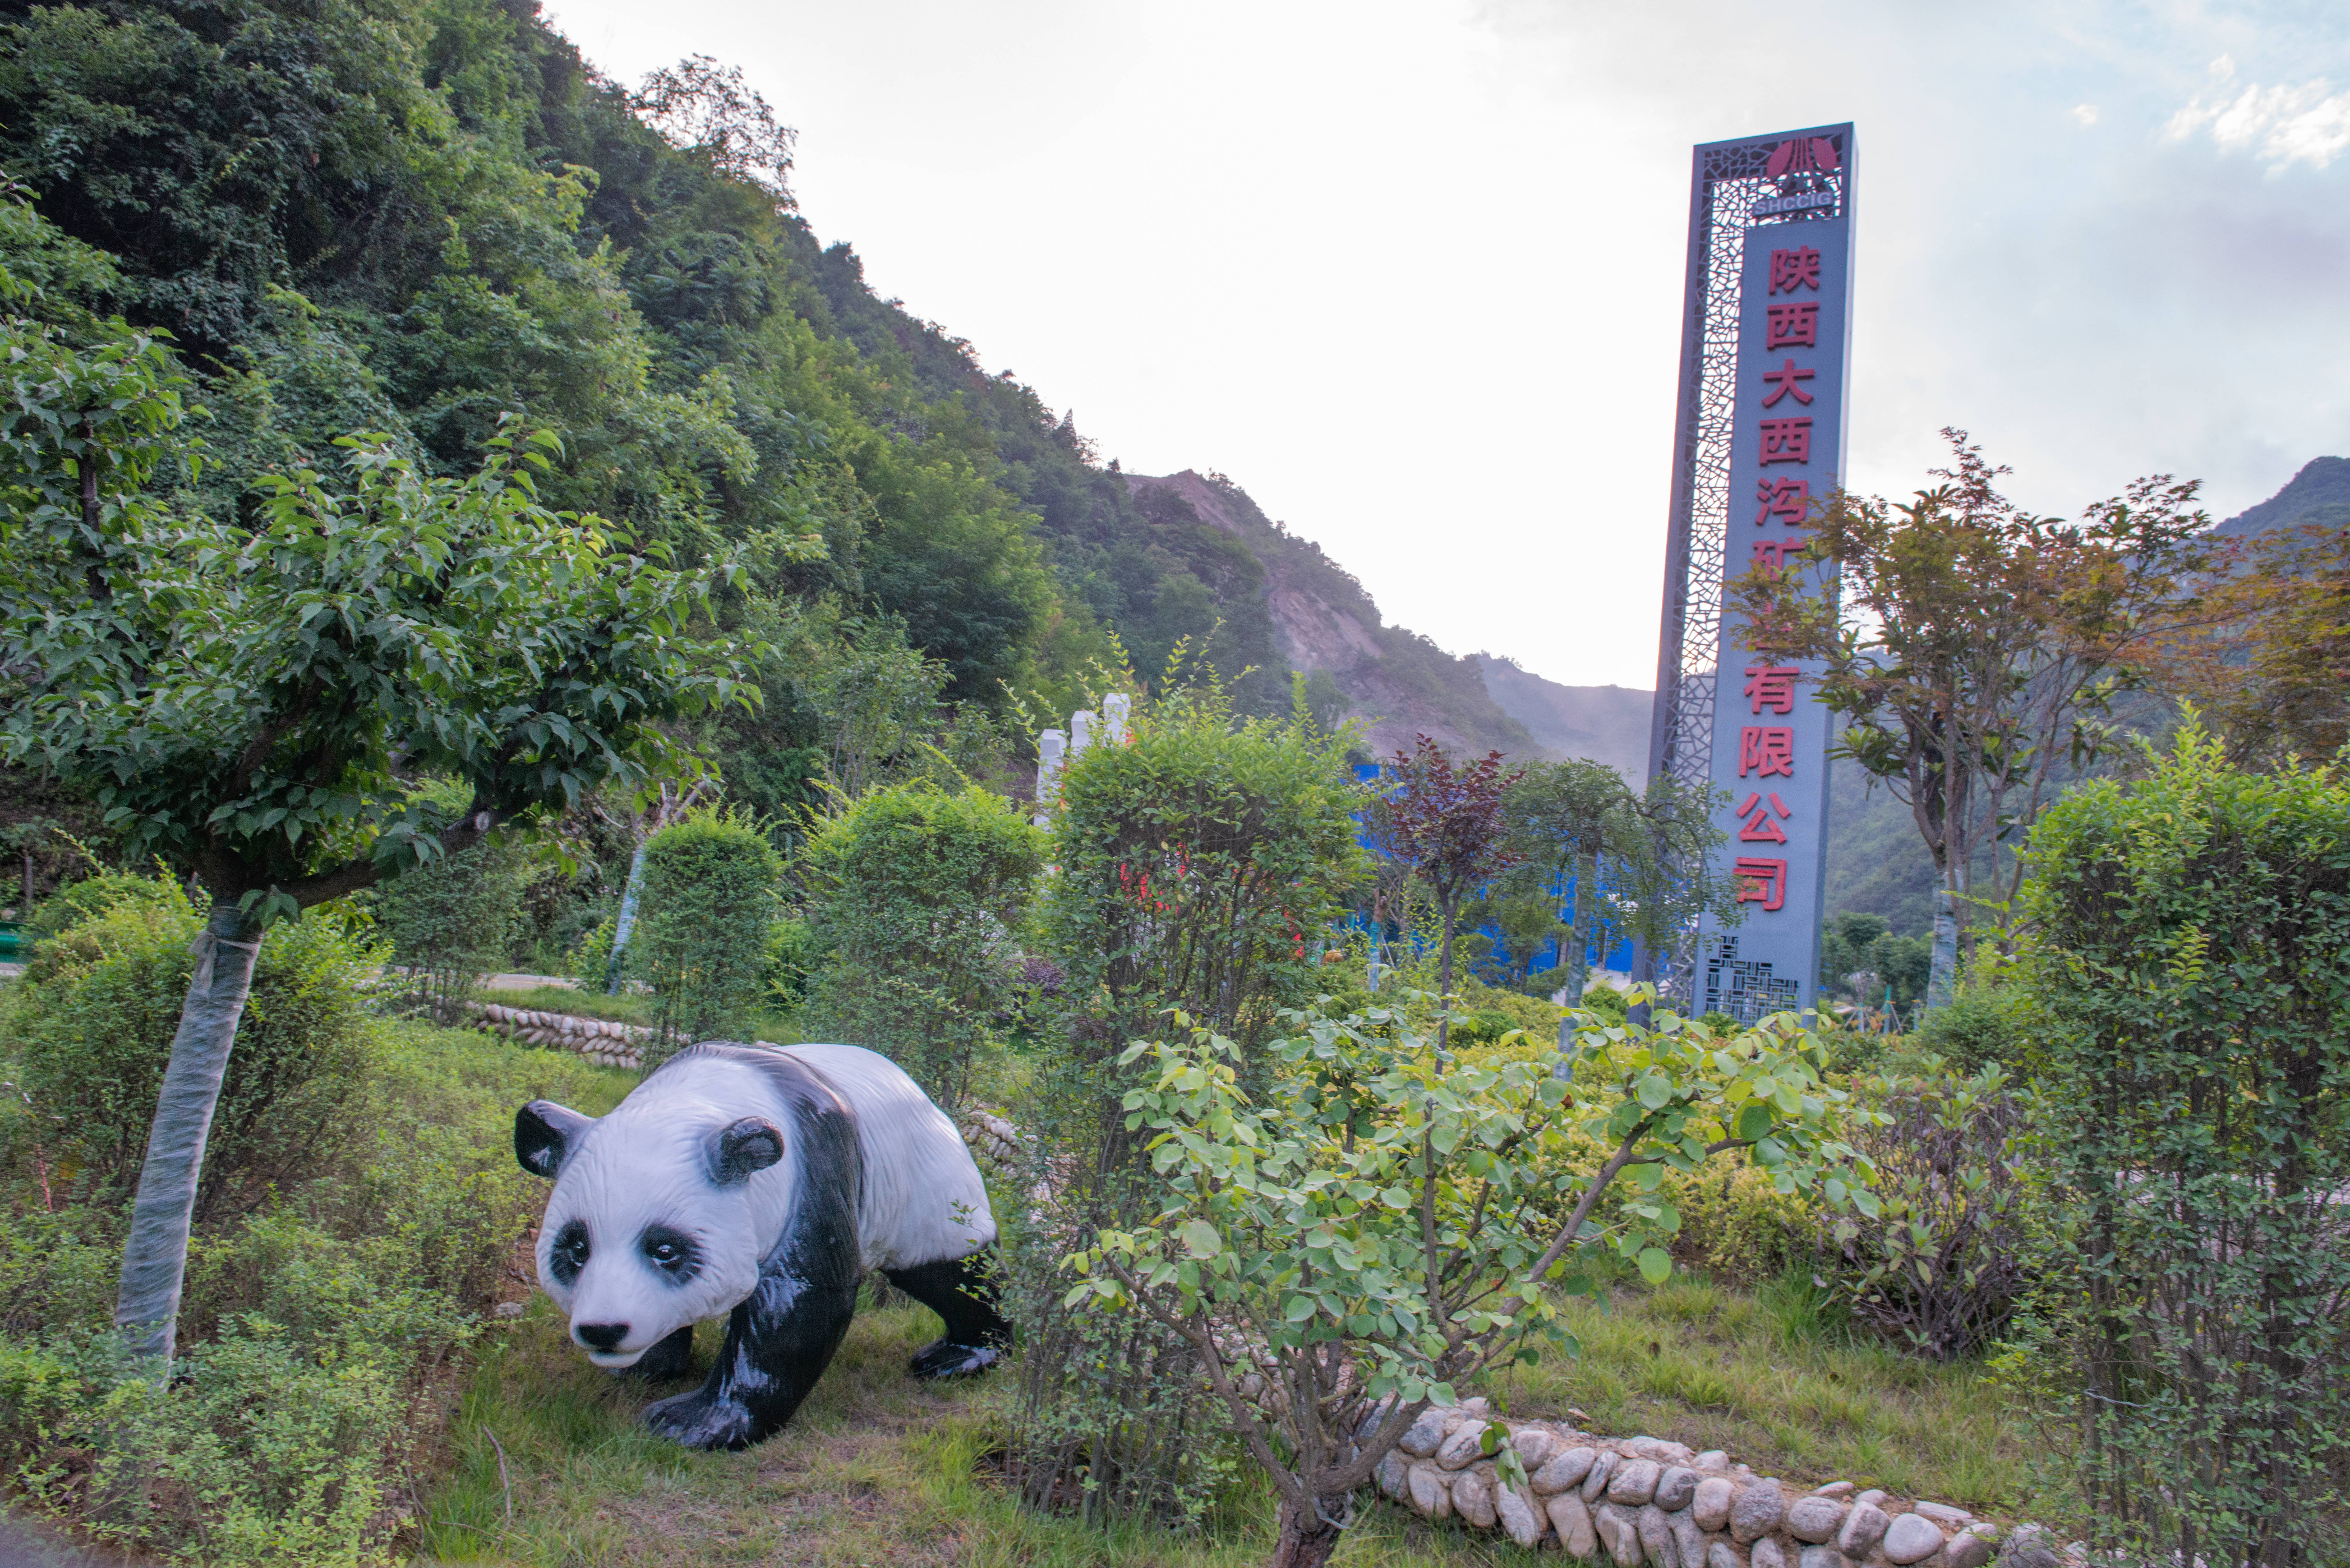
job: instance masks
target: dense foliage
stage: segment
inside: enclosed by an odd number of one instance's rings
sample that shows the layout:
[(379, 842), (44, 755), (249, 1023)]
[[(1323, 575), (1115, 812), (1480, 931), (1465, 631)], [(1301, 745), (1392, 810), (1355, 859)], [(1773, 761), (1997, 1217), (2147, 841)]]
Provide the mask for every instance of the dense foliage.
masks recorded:
[[(1597, 1293), (1596, 1261), (1618, 1255), (1662, 1283), (1679, 1217), (1659, 1190), (1668, 1170), (1688, 1175), (1727, 1150), (1748, 1148), (1784, 1191), (1823, 1188), (1833, 1205), (1875, 1205), (1835, 1173), (1853, 1153), (1836, 1138), (1845, 1095), (1821, 1081), (1818, 1047), (1787, 1013), (1729, 1039), (1666, 1012), (1655, 1031), (1582, 1015), (1568, 1074), (1554, 1074), (1547, 1052), (1492, 1064), (1456, 1063), (1390, 1010), (1342, 1019), (1292, 1013), (1302, 1032), (1274, 1047), (1281, 1067), (1262, 1097), (1241, 1088), (1237, 1047), (1202, 1029), (1189, 1043), (1134, 1044), (1125, 1059), (1153, 1067), (1122, 1099), (1130, 1127), (1150, 1133), (1150, 1166), (1164, 1184), (1138, 1221), (1105, 1228), (1068, 1261), (1082, 1277), (1066, 1300), (1151, 1321), (1183, 1338), (1282, 1501), (1275, 1568), (1320, 1564), (1336, 1546), (1349, 1491), (1365, 1483), (1422, 1411), (1485, 1367), (1574, 1346), (1559, 1318), (1560, 1297)], [(1571, 1162), (1572, 1133), (1606, 1151), (1595, 1168)], [(1597, 1207), (1619, 1177), (1640, 1195), (1608, 1210)]]
[(1024, 972), (1018, 941), (1045, 860), (1045, 835), (1025, 819), (1018, 804), (974, 786), (953, 794), (925, 783), (876, 790), (814, 828), (798, 861), (798, 872), (809, 894), (810, 934), (817, 966), (803, 1028), (820, 1037), (853, 1041), (884, 1052), (907, 1069), (940, 1104), (952, 1110), (964, 1099), (976, 1055), (1001, 1030)]
[[(380, 927), (392, 943), (391, 961), (405, 968), (411, 987), (444, 1023), (456, 1022), (459, 1004), (486, 973), (500, 969), (523, 928), (523, 899), (531, 871), (524, 848), (510, 840), (493, 839), (411, 871), (377, 888), (373, 905)], [(461, 812), (468, 803), (461, 787), (436, 790), (443, 817)]]
[(2026, 890), (2035, 930), (2024, 972), (2038, 1008), (2029, 1033), (2055, 1114), (2043, 1129), (2051, 1174), (2071, 1203), (2085, 1296), (2079, 1309), (2084, 1483), (2096, 1539), (2130, 1549), (2265, 1564), (2338, 1556), (2350, 1487), (2349, 1263), (2341, 1197), (2350, 1180), (2350, 788), (2338, 773), (2293, 767), (2265, 776), (2230, 767), (2219, 742), (2189, 730), (2141, 782), (2083, 785), (2048, 814), (2033, 841), (2039, 875)]
[(767, 995), (784, 862), (758, 825), (742, 815), (710, 807), (691, 813), (654, 835), (644, 848), (644, 914), (625, 958), (629, 971), (654, 989), (662, 1029), (689, 1041), (718, 1037), (731, 1033)]
[(125, 1182), (136, 1177), (200, 916), (172, 880), (112, 876), (75, 885), (56, 933), (23, 979), (0, 988), (0, 1075), (16, 1087), (0, 1105), (0, 1456), (14, 1500), (61, 1512), (97, 1536), (154, 1554), (224, 1563), (349, 1564), (383, 1562), (430, 1462), (441, 1405), (422, 1395), (437, 1366), (482, 1332), (482, 1312), (512, 1286), (505, 1271), (534, 1215), (535, 1186), (511, 1158), (512, 1106), (539, 1094), (600, 1110), (618, 1096), (610, 1079), (572, 1058), (367, 1017), (363, 987), (381, 953), (357, 920), (330, 909), (272, 929), (263, 941), (249, 1016), (220, 1102), (182, 1305), (183, 1351), (168, 1383), (146, 1376), (109, 1331), (126, 1217)]
[(1131, 1041), (1163, 1034), (1172, 1009), (1239, 1043), (1244, 1082), (1261, 1085), (1272, 1069), (1265, 1050), (1282, 1008), (1308, 1001), (1321, 977), (1320, 950), (1365, 866), (1353, 815), (1362, 801), (1347, 760), (1347, 740), (1305, 724), (1235, 720), (1220, 690), (1188, 687), (1139, 707), (1129, 739), (1094, 744), (1071, 760), (1062, 778), (1051, 838), (1054, 864), (1035, 925), (1052, 994), (1039, 1012), (1051, 1049), (1038, 1054), (1019, 1115), (1035, 1139), (1030, 1182), (1047, 1184), (1055, 1200), (1016, 1222), (1007, 1250), (1008, 1306), (1026, 1343), (1014, 1458), (1025, 1496), (1042, 1505), (1076, 1489), (1090, 1518), (1194, 1518), (1222, 1483), (1233, 1456), (1223, 1419), (1211, 1406), (1192, 1351), (1179, 1334), (1096, 1321), (1066, 1306), (1059, 1260), (1102, 1227), (1139, 1218), (1159, 1187), (1121, 1103), (1136, 1075), (1123, 1056)]

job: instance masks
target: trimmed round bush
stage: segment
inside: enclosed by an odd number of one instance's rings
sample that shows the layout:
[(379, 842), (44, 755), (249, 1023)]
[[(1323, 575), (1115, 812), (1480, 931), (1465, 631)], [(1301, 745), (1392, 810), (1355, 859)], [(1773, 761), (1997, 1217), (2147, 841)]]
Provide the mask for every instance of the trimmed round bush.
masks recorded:
[[(190, 950), (203, 917), (176, 883), (160, 877), (102, 902), (99, 912), (61, 930), (37, 951), (9, 1005), (24, 1092), (47, 1132), (47, 1156), (90, 1202), (120, 1200), (135, 1189), (161, 1085), (194, 961)], [(325, 908), (266, 933), (207, 1144), (196, 1217), (249, 1209), (337, 1141), (366, 1064), (369, 1043), (362, 991), (384, 954), (356, 919)]]

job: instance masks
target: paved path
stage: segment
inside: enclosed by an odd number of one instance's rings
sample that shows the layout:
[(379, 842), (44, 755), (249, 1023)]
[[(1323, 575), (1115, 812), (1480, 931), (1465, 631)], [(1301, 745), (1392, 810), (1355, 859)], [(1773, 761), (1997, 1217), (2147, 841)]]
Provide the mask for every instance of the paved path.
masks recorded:
[(572, 978), (523, 973), (498, 973), (485, 976), (481, 983), (485, 989), (506, 990), (528, 990), (542, 987), (553, 987), (575, 990), (579, 989), (577, 981)]

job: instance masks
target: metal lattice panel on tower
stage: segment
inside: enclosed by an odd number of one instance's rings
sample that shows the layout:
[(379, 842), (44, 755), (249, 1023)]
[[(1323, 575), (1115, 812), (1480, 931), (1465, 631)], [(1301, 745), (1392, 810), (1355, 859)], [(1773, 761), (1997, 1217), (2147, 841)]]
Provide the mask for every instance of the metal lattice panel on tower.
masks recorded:
[[(1751, 230), (1840, 217), (1849, 212), (1849, 128), (1829, 128), (1703, 146), (1696, 149), (1663, 608), (1648, 772), (1696, 792), (1716, 783), (1717, 701), (1725, 588), (1732, 539), (1731, 475), (1737, 426), (1742, 269)], [(1694, 924), (1661, 954), (1643, 955), (1665, 997), (1686, 1010), (1699, 996), (1702, 944)], [(1794, 171), (1773, 172), (1773, 161), (1788, 162), (1785, 148), (1810, 146), (1816, 136), (1840, 154), (1825, 168), (1803, 156)]]

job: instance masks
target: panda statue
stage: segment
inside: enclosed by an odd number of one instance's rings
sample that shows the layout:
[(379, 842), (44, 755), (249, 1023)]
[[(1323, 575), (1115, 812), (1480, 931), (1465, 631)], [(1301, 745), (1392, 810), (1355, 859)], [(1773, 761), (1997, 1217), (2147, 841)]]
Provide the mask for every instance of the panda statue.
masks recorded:
[(650, 1405), (643, 1418), (652, 1430), (693, 1449), (741, 1449), (780, 1430), (808, 1394), (847, 1331), (863, 1272), (873, 1267), (943, 1319), (945, 1334), (912, 1358), (914, 1375), (937, 1378), (984, 1370), (1010, 1338), (979, 1256), (997, 1238), (985, 1186), (957, 1129), (902, 1070), (879, 1054), (838, 1044), (780, 1047), (712, 1041), (685, 1048), (659, 1066), (608, 1115), (596, 1119), (544, 1100), (517, 1111), (515, 1148), (523, 1168), (554, 1182), (536, 1246), (539, 1282), (569, 1318), (571, 1336), (598, 1366), (671, 1378), (691, 1371), (692, 1324), (731, 1312), (724, 1345), (702, 1388)]

